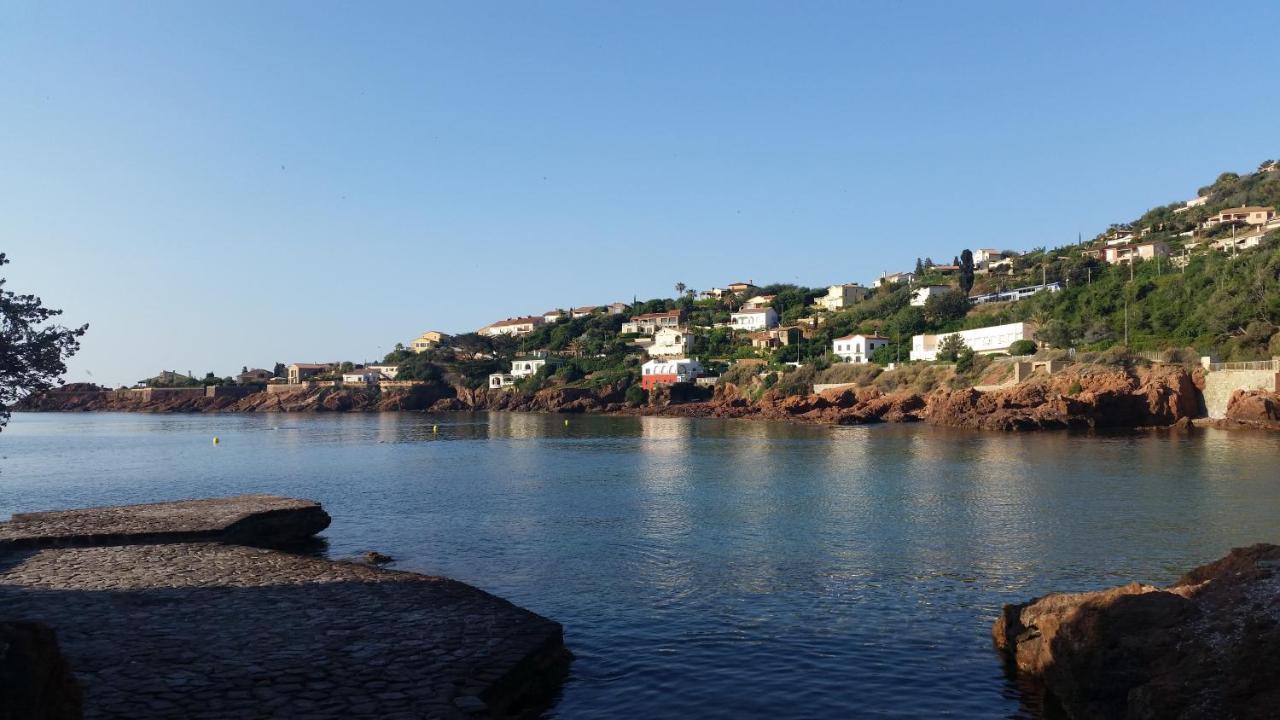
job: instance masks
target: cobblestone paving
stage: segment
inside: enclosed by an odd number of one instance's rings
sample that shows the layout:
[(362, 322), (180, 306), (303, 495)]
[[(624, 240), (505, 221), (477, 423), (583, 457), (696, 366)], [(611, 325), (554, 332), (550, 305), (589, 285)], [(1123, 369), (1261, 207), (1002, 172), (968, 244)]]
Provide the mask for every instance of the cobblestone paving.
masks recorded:
[(213, 543), (11, 550), (0, 555), (0, 604), (6, 617), (50, 623), (87, 693), (87, 718), (376, 718), (464, 717), (488, 713), (494, 687), (528, 671), (532, 659), (562, 658), (560, 625), (457, 581), (257, 549)]
[(123, 544), (133, 540), (156, 539), (179, 541), (196, 538), (213, 539), (244, 524), (256, 522), (268, 526), (263, 529), (306, 538), (328, 525), (328, 517), (315, 501), (268, 495), (244, 495), (234, 497), (72, 510), (15, 514), (11, 521), (0, 523), (0, 549), (10, 545), (67, 544), (83, 545), (100, 544)]

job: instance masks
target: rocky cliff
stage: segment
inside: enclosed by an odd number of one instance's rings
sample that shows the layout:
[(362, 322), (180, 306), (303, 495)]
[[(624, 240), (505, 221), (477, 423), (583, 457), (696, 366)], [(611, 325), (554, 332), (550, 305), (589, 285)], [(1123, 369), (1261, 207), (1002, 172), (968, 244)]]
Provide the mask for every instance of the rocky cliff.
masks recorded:
[(1051, 594), (1022, 604), (1006, 606), (993, 628), (993, 641), (1010, 667), (1029, 687), (1044, 693), (1050, 707), (1060, 707), (1069, 718), (1273, 718), (1280, 707), (1280, 575), (1280, 547), (1266, 544), (1237, 549), (1219, 561), (1194, 569), (1166, 589), (1137, 583), (1095, 592)]
[[(262, 392), (239, 398), (159, 398), (146, 402), (128, 392), (55, 392), (27, 399), (19, 409), (54, 411), (101, 410), (164, 412), (290, 412), (455, 411), (600, 412), (692, 417), (754, 418), (842, 424), (921, 421), (941, 426), (1005, 431), (1068, 428), (1115, 428), (1184, 425), (1203, 414), (1201, 394), (1202, 378), (1178, 366), (1154, 366), (1146, 369), (1083, 364), (1053, 376), (1037, 376), (1021, 383), (982, 392), (972, 389), (937, 389), (925, 394), (908, 390), (885, 391), (872, 387), (839, 388), (808, 396), (786, 395), (776, 390), (753, 391), (730, 384), (717, 385), (713, 391), (686, 385), (654, 390), (645, 406), (627, 406), (623, 385), (593, 388), (554, 386), (533, 393), (431, 384), (385, 391), (331, 387), (272, 393)], [(1280, 401), (1251, 394), (1232, 401), (1239, 419), (1280, 417)]]

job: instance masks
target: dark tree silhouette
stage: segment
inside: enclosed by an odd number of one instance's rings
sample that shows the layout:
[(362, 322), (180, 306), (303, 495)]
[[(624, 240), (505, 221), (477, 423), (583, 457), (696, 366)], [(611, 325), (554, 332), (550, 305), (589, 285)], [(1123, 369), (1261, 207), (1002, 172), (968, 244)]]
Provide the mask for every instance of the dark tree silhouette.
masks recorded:
[(974, 270), (973, 257), (972, 252), (968, 249), (964, 249), (959, 258), (959, 281), (960, 287), (967, 297), (974, 284)]
[[(62, 382), (60, 376), (66, 372), (66, 362), (80, 347), (79, 340), (87, 330), (88, 324), (73, 329), (47, 322), (52, 318), (60, 315), (62, 311), (44, 307), (40, 298), (31, 294), (18, 294), (4, 289), (6, 279), (0, 276), (0, 429), (9, 421), (11, 405), (30, 393), (44, 391)], [(9, 262), (4, 253), (0, 253), (0, 267)]]

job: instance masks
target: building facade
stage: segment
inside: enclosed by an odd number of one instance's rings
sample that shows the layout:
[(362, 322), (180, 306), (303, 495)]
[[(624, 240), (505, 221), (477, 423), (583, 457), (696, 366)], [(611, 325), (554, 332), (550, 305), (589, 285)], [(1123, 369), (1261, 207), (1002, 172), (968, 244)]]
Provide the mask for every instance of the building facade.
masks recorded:
[(778, 326), (778, 314), (770, 307), (752, 309), (743, 309), (731, 314), (730, 325), (734, 330), (753, 331), (765, 330)]
[(912, 338), (911, 360), (934, 361), (937, 357), (938, 347), (944, 339), (952, 335), (958, 335), (970, 349), (979, 354), (991, 354), (1005, 352), (1013, 342), (1020, 340), (1034, 340), (1034, 324), (1020, 322), (964, 331), (934, 335), (917, 335)]
[(288, 382), (291, 384), (298, 384), (306, 380), (329, 371), (334, 367), (330, 364), (306, 363), (295, 363), (288, 366)]
[(682, 313), (679, 309), (667, 312), (643, 314), (631, 317), (628, 322), (623, 323), (620, 332), (624, 334), (641, 334), (652, 335), (662, 328), (676, 328), (681, 325)]
[(833, 339), (833, 353), (848, 363), (865, 364), (870, 362), (870, 356), (876, 350), (889, 344), (889, 338), (878, 335), (869, 335), (855, 334)]
[(416, 353), (420, 353), (438, 346), (448, 338), (448, 335), (438, 331), (426, 331), (411, 342), (410, 349)]
[(920, 307), (924, 306), (929, 298), (941, 295), (953, 291), (952, 287), (948, 285), (928, 285), (916, 288), (912, 293), (910, 304), (911, 306)]
[(492, 337), (504, 335), (517, 336), (530, 333), (539, 326), (543, 324), (544, 320), (542, 316), (527, 316), (529, 317), (511, 318), (496, 322), (480, 330), (479, 334)]
[(682, 382), (692, 382), (704, 372), (703, 367), (695, 360), (684, 358), (671, 358), (667, 359), (652, 359), (642, 365), (641, 387), (646, 390), (651, 390), (658, 385)]
[(836, 311), (845, 309), (862, 300), (869, 294), (869, 290), (865, 287), (855, 283), (847, 283), (828, 287), (827, 295), (816, 299), (816, 304), (827, 311)]
[(686, 329), (680, 328), (664, 327), (657, 330), (654, 335), (652, 344), (648, 346), (647, 351), (650, 357), (685, 357), (692, 351), (693, 337)]

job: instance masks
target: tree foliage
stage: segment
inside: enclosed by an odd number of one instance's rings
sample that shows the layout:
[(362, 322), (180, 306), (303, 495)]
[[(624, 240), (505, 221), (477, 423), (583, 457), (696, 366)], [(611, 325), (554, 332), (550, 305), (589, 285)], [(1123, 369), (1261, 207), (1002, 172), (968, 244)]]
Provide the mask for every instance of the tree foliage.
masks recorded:
[[(0, 428), (7, 424), (12, 404), (29, 393), (47, 390), (61, 382), (60, 376), (66, 372), (66, 361), (80, 349), (80, 338), (87, 332), (88, 324), (75, 328), (70, 328), (49, 322), (63, 311), (44, 307), (40, 298), (32, 294), (20, 294), (4, 289), (6, 279), (0, 276)], [(9, 262), (4, 253), (0, 253), (0, 267)]]

